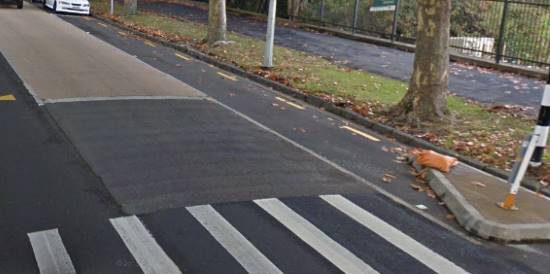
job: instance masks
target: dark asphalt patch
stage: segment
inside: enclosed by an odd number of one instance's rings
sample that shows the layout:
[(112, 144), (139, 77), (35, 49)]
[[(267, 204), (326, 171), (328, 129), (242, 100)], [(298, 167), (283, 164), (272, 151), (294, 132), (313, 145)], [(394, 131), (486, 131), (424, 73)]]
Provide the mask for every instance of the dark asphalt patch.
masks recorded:
[(77, 270), (82, 273), (94, 268), (94, 273), (135, 273), (140, 271), (137, 265), (109, 223), (108, 218), (116, 217), (122, 214), (99, 179), (96, 177), (54, 124), (37, 105), (16, 74), (0, 53), (0, 92), (8, 91), (15, 96), (17, 101), (0, 102), (0, 273), (37, 273), (38, 269), (27, 233), (57, 228)]
[(48, 109), (95, 171), (103, 180), (108, 189), (127, 213), (135, 214), (155, 211), (160, 209), (228, 201), (250, 200), (259, 198), (358, 192), (366, 192), (365, 186), (322, 161), (214, 103), (206, 100), (134, 100), (48, 104)]

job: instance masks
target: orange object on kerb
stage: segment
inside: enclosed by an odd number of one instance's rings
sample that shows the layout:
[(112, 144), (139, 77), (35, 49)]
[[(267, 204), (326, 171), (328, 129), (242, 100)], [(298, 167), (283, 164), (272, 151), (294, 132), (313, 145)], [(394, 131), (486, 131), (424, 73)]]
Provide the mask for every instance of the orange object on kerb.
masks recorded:
[(416, 157), (417, 163), (423, 166), (433, 168), (442, 171), (446, 173), (450, 171), (452, 167), (456, 166), (458, 164), (458, 160), (453, 157), (440, 154), (431, 150), (427, 150), (419, 149), (421, 150), (416, 150), (412, 152)]

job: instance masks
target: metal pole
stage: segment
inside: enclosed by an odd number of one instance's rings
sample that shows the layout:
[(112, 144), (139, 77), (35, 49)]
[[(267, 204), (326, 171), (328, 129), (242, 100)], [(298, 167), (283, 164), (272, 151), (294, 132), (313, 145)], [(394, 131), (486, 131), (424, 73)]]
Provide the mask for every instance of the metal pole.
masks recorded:
[(321, 24), (324, 20), (325, 12), (325, 1), (323, 0), (321, 0), (320, 11), (320, 18)]
[(114, 14), (114, 0), (110, 0), (110, 15), (113, 16)]
[(273, 68), (273, 55), (274, 33), (275, 29), (276, 9), (276, 0), (270, 0), (268, 15), (268, 21), (266, 37), (266, 42), (264, 56), (264, 61), (263, 68)]
[(521, 156), (518, 160), (514, 165), (513, 169), (508, 181), (511, 185), (510, 191), (506, 196), (504, 201), (496, 204), (501, 208), (509, 210), (518, 210), (518, 209), (515, 203), (517, 194), (519, 190), (522, 181), (527, 170), (529, 164), (529, 160), (533, 154), (537, 143), (538, 143), (541, 136), (536, 133), (529, 136), (522, 144), (520, 155)]
[(400, 4), (400, 0), (396, 0), (396, 6), (394, 11), (393, 22), (391, 38), (391, 41), (394, 42), (397, 34), (398, 19), (398, 15)]
[(530, 163), (531, 166), (536, 167), (540, 166), (542, 163), (542, 159), (547, 142), (548, 137), (550, 129), (550, 68), (549, 70), (548, 79), (544, 90), (539, 111), (535, 133), (541, 136), (537, 145)]
[(502, 57), (504, 49), (504, 44), (506, 28), (506, 24), (508, 15), (509, 7), (509, 0), (504, 0), (503, 14), (502, 16), (499, 34), (499, 38), (497, 47), (496, 58), (495, 60), (497, 64), (501, 62)]
[(357, 26), (358, 20), (359, 4), (359, 0), (355, 0), (354, 15), (353, 20), (352, 33), (355, 34)]

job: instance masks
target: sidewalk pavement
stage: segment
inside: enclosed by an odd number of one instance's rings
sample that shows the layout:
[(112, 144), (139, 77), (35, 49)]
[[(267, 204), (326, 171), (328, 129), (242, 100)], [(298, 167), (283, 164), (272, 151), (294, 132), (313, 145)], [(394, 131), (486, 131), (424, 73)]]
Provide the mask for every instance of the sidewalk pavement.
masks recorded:
[[(506, 210), (498, 207), (497, 203), (502, 202), (510, 189), (510, 185), (503, 180), (469, 166), (460, 163), (447, 174), (433, 169), (427, 169), (427, 179), (428, 183), (438, 197), (444, 202), (446, 206), (454, 215), (459, 224), (471, 233), (485, 239), (491, 239), (508, 242), (543, 240), (550, 240), (550, 199), (546, 196), (521, 188), (516, 197), (516, 204), (519, 210)], [(422, 170), (420, 166), (416, 165), (417, 170)]]
[[(289, 27), (277, 26), (274, 42), (278, 45), (302, 51), (329, 59), (354, 69), (358, 69), (407, 82), (412, 72), (414, 54), (396, 49), (346, 39), (325, 34), (310, 32)], [(482, 103), (492, 105), (512, 104), (527, 107), (530, 114), (536, 114), (544, 87), (544, 82), (526, 77), (504, 73), (456, 63), (451, 63), (449, 88), (451, 92), (463, 97)], [(162, 2), (154, 2), (141, 5), (141, 10), (180, 17), (187, 20), (206, 24), (208, 17), (207, 10), (182, 4), (174, 4)], [(228, 30), (264, 40), (266, 29), (265, 22), (232, 14), (228, 14)]]

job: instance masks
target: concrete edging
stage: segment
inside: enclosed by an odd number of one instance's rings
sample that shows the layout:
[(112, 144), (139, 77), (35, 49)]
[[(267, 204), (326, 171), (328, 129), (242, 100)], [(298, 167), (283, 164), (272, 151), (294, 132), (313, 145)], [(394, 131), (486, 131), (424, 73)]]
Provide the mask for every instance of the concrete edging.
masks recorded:
[[(135, 35), (177, 50), (214, 66), (273, 89), (314, 106), (325, 110), (339, 116), (384, 135), (394, 138), (403, 144), (431, 150), (457, 158), (462, 162), (500, 178), (504, 179), (508, 179), (508, 173), (499, 169), (490, 166), (479, 161), (444, 148), (435, 145), (424, 140), (386, 125), (373, 121), (347, 109), (335, 105), (326, 101), (318, 96), (305, 94), (298, 90), (268, 79), (256, 74), (248, 72), (234, 65), (223, 62), (188, 45), (177, 45), (154, 36), (143, 33), (128, 27), (108, 18), (92, 15), (97, 19), (125, 30)], [(550, 189), (541, 189), (541, 184), (533, 180), (524, 180), (522, 185), (531, 190), (542, 193), (550, 197)]]
[[(437, 196), (444, 202), (446, 206), (455, 216), (458, 222), (465, 230), (486, 240), (495, 240), (505, 242), (535, 241), (538, 240), (550, 240), (550, 223), (540, 224), (503, 224), (488, 220), (485, 218), (476, 210), (441, 172), (427, 167), (427, 182)], [(423, 168), (414, 162), (414, 167), (419, 171)]]

